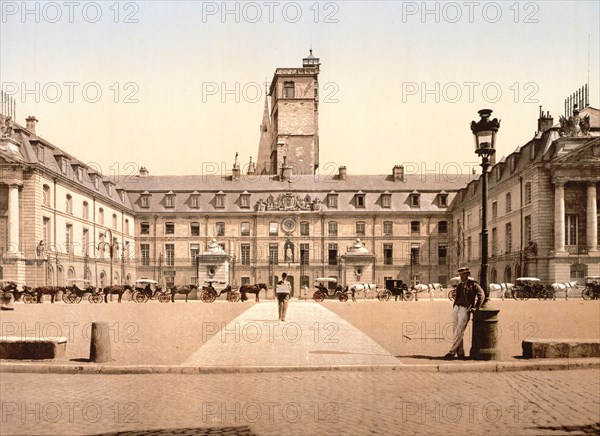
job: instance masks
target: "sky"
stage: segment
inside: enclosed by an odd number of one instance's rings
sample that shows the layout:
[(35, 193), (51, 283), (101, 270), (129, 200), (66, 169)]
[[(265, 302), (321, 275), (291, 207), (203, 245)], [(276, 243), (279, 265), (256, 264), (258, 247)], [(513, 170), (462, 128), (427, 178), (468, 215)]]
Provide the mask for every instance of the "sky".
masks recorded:
[(396, 163), (426, 171), (469, 171), (477, 162), (469, 122), (478, 119), (477, 110), (491, 108), (502, 123), (497, 138), (498, 160), (530, 140), (536, 131), (540, 104), (556, 121), (564, 111), (564, 100), (587, 82), (591, 106), (599, 107), (599, 1), (542, 2), (359, 2), (285, 2), (2, 2), (0, 25), (0, 80), (2, 88), (17, 101), (16, 121), (23, 125), (28, 115), (38, 118), (37, 134), (106, 175), (125, 176), (146, 165), (151, 175), (202, 174), (216, 162), (223, 173), (230, 170), (237, 152), (242, 165), (257, 155), (264, 101), (264, 84), (278, 67), (300, 67), (310, 48), (321, 61), (319, 119), (321, 172), (344, 164), (349, 174), (388, 174)]

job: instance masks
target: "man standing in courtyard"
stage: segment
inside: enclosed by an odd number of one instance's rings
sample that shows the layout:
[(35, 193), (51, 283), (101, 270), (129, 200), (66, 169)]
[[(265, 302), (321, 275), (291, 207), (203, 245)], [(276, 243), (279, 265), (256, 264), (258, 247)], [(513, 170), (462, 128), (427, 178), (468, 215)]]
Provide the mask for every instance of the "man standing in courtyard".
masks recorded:
[(464, 360), (465, 356), (463, 341), (464, 333), (469, 320), (471, 311), (479, 309), (483, 303), (485, 296), (484, 292), (480, 285), (473, 279), (469, 277), (471, 271), (466, 266), (458, 270), (461, 281), (457, 286), (453, 307), (452, 314), (454, 329), (454, 341), (450, 350), (444, 357), (444, 359), (452, 359), (456, 355)]
[(277, 282), (276, 289), (276, 295), (278, 302), (279, 321), (285, 321), (285, 318), (290, 297), (290, 285), (287, 281), (287, 273), (281, 273), (281, 280)]

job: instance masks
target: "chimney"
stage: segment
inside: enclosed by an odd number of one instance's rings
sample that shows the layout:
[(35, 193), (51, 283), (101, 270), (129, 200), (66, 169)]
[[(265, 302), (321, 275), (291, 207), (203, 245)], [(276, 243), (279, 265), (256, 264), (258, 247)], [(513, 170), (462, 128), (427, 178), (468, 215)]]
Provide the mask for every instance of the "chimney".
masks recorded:
[(339, 169), (339, 180), (346, 180), (347, 170), (346, 166), (340, 166)]
[(256, 172), (256, 164), (252, 161), (252, 157), (250, 157), (250, 159), (247, 171), (247, 175), (254, 175)]
[(400, 180), (398, 181), (404, 181), (404, 167), (401, 165), (395, 165), (393, 168), (393, 175), (394, 181)]
[(240, 176), (240, 166), (238, 162), (238, 154), (236, 151), (235, 160), (233, 165), (232, 174), (232, 180), (235, 181), (239, 180)]
[(544, 132), (553, 126), (553, 119), (550, 115), (548, 110), (545, 115), (543, 111), (542, 110), (542, 106), (538, 106), (540, 107), (540, 112), (538, 120), (538, 133), (542, 133)]
[(141, 166), (139, 170), (139, 177), (147, 177), (149, 173), (146, 167), (145, 166)]
[(292, 167), (286, 164), (287, 157), (283, 155), (283, 162), (281, 170), (281, 180), (283, 181), (287, 181), (291, 179), (292, 171)]
[(36, 127), (38, 120), (34, 117), (36, 116), (28, 116), (30, 117), (26, 118), (26, 128), (35, 135), (37, 136), (36, 131)]

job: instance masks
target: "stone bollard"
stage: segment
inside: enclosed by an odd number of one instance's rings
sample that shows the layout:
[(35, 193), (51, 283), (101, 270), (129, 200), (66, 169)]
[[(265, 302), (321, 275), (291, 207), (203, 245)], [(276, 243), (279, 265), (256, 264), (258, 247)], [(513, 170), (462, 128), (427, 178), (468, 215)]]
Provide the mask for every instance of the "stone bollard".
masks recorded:
[(14, 300), (14, 296), (12, 293), (8, 292), (3, 292), (2, 295), (2, 302), (0, 308), (2, 310), (14, 310), (14, 306), (13, 304)]
[(111, 354), (110, 337), (109, 324), (106, 322), (93, 322), (91, 328), (90, 360), (91, 362), (102, 363), (112, 361)]

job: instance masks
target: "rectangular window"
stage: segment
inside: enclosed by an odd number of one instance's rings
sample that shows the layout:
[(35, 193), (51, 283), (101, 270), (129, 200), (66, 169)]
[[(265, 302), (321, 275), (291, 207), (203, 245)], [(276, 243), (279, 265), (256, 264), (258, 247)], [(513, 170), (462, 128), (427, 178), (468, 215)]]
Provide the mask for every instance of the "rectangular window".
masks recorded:
[(301, 243), (300, 246), (300, 261), (301, 265), (309, 265), (309, 244), (307, 243)]
[(331, 236), (337, 236), (338, 234), (338, 223), (333, 221), (328, 223), (328, 235)]
[(200, 236), (200, 224), (197, 222), (191, 222), (190, 225), (190, 236)]
[(498, 206), (497, 201), (493, 201), (492, 204), (492, 219), (496, 219), (498, 215)]
[(175, 250), (175, 245), (173, 244), (165, 244), (166, 261), (166, 265), (169, 266), (174, 266)]
[(84, 255), (84, 256), (88, 254), (89, 236), (89, 229), (84, 228), (82, 234), (82, 255)]
[(169, 222), (165, 223), (165, 234), (168, 235), (174, 235), (175, 231), (175, 224), (172, 222)]
[(148, 208), (149, 206), (149, 196), (145, 195), (141, 197), (141, 207), (144, 208)]
[(328, 244), (328, 264), (331, 265), (337, 265), (337, 263), (338, 247), (336, 243), (332, 243)]
[(443, 234), (447, 234), (448, 232), (448, 222), (446, 221), (439, 221), (438, 224), (438, 233)]
[(528, 244), (528, 242), (532, 240), (532, 222), (531, 215), (529, 215), (524, 217), (524, 245)]
[(357, 208), (364, 208), (365, 206), (365, 195), (361, 195), (363, 194), (359, 195), (356, 195), (356, 203), (355, 203)]
[(150, 233), (150, 224), (147, 222), (142, 222), (140, 225), (140, 234), (143, 235), (149, 235)]
[(524, 200), (524, 204), (527, 205), (531, 203), (532, 199), (532, 186), (531, 182), (529, 182), (525, 184)]
[(215, 207), (218, 208), (224, 208), (225, 206), (225, 199), (224, 195), (217, 195), (215, 201)]
[(190, 199), (191, 200), (190, 203), (191, 208), (199, 208), (199, 196), (197, 195), (192, 195)]
[(420, 195), (418, 194), (411, 194), (410, 197), (410, 205), (413, 207), (419, 207), (420, 205)]
[(270, 222), (269, 225), (269, 236), (277, 236), (278, 234), (278, 223), (276, 222)]
[(505, 199), (506, 205), (506, 209), (505, 209), (507, 213), (512, 211), (512, 204), (511, 192), (507, 193)]
[(224, 236), (225, 234), (225, 223), (223, 222), (219, 222), (215, 223), (215, 232), (216, 236)]
[(277, 265), (278, 263), (278, 244), (269, 244), (269, 260), (273, 265)]
[(393, 263), (393, 245), (391, 244), (384, 244), (383, 247), (384, 265), (392, 265)]
[(250, 236), (250, 222), (243, 222), (240, 224), (240, 228), (241, 236)]
[(411, 265), (419, 265), (420, 258), (420, 248), (419, 244), (415, 243), (414, 243), (412, 244), (411, 245), (411, 255), (410, 262), (411, 260)]
[(438, 265), (446, 265), (447, 263), (447, 254), (448, 250), (446, 244), (439, 244), (438, 247)]
[(505, 228), (505, 249), (506, 253), (510, 253), (512, 249), (512, 224), (510, 223), (506, 223)]
[(241, 285), (250, 285), (250, 277), (241, 277)]
[(420, 234), (420, 222), (418, 221), (412, 221), (411, 224), (411, 234), (416, 235)]
[(71, 224), (67, 224), (66, 226), (65, 241), (65, 253), (67, 254), (71, 254), (72, 252), (71, 247), (73, 240), (72, 236), (73, 227)]
[(190, 244), (190, 261), (191, 265), (195, 265), (196, 263), (196, 258), (199, 254), (200, 250), (200, 248), (199, 244)]
[(473, 238), (469, 237), (467, 239), (467, 260), (470, 261), (472, 260), (472, 239)]
[(491, 252), (492, 256), (494, 256), (498, 255), (498, 235), (497, 228), (492, 228), (492, 239)]
[(283, 98), (290, 99), (296, 98), (295, 97), (295, 87), (294, 82), (284, 82), (283, 94)]
[(439, 206), (442, 207), (447, 207), (447, 203), (448, 195), (446, 194), (440, 194), (439, 197)]
[(574, 246), (578, 245), (578, 216), (575, 214), (567, 214), (565, 217), (565, 245)]
[(241, 264), (246, 266), (250, 265), (250, 244), (241, 244)]
[(365, 223), (361, 221), (357, 222), (356, 223), (356, 236), (365, 236)]
[(50, 218), (47, 217), (43, 217), (43, 239), (46, 246), (47, 248), (50, 241)]
[(303, 236), (309, 236), (309, 222), (304, 221), (300, 223), (300, 235)]
[(174, 196), (172, 195), (167, 195), (165, 198), (165, 207), (171, 208), (174, 207)]
[(391, 221), (387, 221), (383, 223), (383, 232), (384, 236), (392, 236), (393, 234), (393, 224)]

